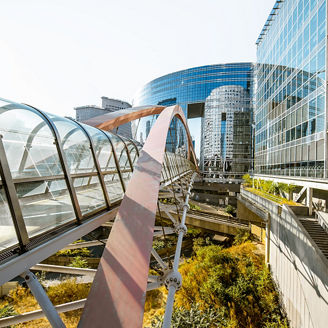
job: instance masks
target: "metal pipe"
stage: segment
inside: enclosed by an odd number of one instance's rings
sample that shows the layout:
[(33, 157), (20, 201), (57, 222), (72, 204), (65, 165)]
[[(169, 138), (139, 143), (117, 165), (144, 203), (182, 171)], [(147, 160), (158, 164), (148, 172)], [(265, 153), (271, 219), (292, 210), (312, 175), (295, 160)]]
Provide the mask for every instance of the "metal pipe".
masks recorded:
[(173, 285), (172, 284), (169, 288), (166, 306), (162, 328), (170, 328), (171, 324), (172, 315), (173, 311), (174, 297), (176, 291), (176, 287)]
[[(177, 244), (176, 249), (173, 266), (173, 270), (176, 271), (178, 270), (179, 261), (181, 252), (182, 242), (183, 237), (185, 233), (184, 229), (180, 229), (179, 232)], [(189, 201), (190, 193), (193, 183), (194, 178), (198, 174), (194, 173), (191, 179), (189, 186), (188, 191), (186, 195), (185, 203), (183, 206), (183, 212), (180, 226), (183, 227), (185, 226), (186, 216), (187, 212), (189, 208)]]
[(36, 264), (29, 269), (32, 270), (41, 271), (52, 272), (61, 273), (72, 274), (88, 276), (94, 277), (96, 273), (97, 269), (92, 269), (80, 268), (61, 266), (56, 265), (40, 264)]
[[(25, 322), (42, 318), (45, 316), (44, 312), (41, 310), (37, 310), (35, 311), (27, 312), (22, 314), (9, 317), (3, 318), (0, 319), (0, 328), (14, 325)], [(71, 302), (55, 306), (55, 310), (56, 309), (58, 313), (61, 313), (75, 310), (83, 308), (85, 304), (86, 300), (87, 299), (82, 299), (80, 300)]]
[(161, 283), (159, 282), (151, 282), (147, 284), (147, 291), (152, 291), (150, 290), (159, 289), (157, 288), (161, 287)]
[(163, 269), (167, 269), (168, 268), (166, 264), (163, 261), (159, 255), (154, 248), (152, 248), (151, 253), (153, 256)]
[(83, 242), (70, 244), (60, 250), (66, 250), (77, 249), (81, 248), (88, 247), (98, 246), (105, 245), (107, 241), (107, 239), (103, 239), (99, 240), (95, 240)]
[(178, 223), (177, 222), (173, 216), (166, 210), (165, 209), (163, 210), (164, 212), (172, 222), (174, 225), (175, 226), (177, 226)]
[(166, 279), (166, 284), (169, 290), (167, 300), (162, 328), (168, 328), (170, 327), (173, 310), (174, 298), (176, 290), (180, 287), (182, 282), (180, 273), (178, 271), (179, 262), (181, 253), (182, 242), (184, 234), (185, 234), (187, 229), (185, 225), (186, 215), (189, 208), (189, 196), (190, 196), (194, 178), (196, 177), (197, 173), (194, 173), (191, 178), (183, 207), (183, 212), (180, 225), (177, 228), (178, 235), (178, 239), (175, 254), (172, 271), (167, 280)]
[(149, 275), (148, 278), (148, 282), (157, 282), (159, 277), (160, 276), (154, 275)]
[(66, 327), (63, 322), (54, 306), (51, 302), (43, 288), (33, 273), (28, 270), (21, 275), (25, 280), (32, 293), (38, 302), (43, 311), (50, 323), (53, 328), (64, 328)]

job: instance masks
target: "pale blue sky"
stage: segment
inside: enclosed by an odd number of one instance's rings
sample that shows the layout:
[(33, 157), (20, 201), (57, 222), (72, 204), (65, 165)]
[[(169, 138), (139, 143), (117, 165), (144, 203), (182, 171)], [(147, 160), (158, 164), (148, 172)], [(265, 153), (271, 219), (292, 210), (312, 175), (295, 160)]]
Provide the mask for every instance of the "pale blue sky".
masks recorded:
[(137, 89), (150, 80), (173, 71), (201, 65), (239, 61), (255, 61), (255, 41), (274, 3), (274, 0), (138, 0), (92, 0), (0, 0), (1, 17), (0, 21), (1, 41), (0, 62), (1, 68), (0, 97), (31, 104), (45, 110), (62, 115), (74, 115), (73, 107), (86, 104), (100, 104), (100, 96), (105, 96), (124, 99), (131, 102)]

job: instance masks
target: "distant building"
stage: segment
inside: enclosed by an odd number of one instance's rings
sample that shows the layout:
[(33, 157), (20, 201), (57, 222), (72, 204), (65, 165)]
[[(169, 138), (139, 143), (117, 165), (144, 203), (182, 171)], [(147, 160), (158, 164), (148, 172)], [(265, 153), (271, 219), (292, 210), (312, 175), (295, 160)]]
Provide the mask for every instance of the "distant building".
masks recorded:
[(205, 103), (204, 122), (202, 137), (202, 152), (204, 171), (213, 172), (218, 171), (228, 175), (241, 175), (248, 171), (251, 158), (251, 128), (252, 112), (249, 103), (250, 96), (247, 90), (241, 86), (237, 85), (227, 85), (213, 89), (210, 95), (206, 99)]
[(298, 177), (301, 181), (305, 177), (328, 178), (327, 128), (326, 124), (327, 120), (326, 53), (327, 33), (326, 0), (312, 1), (310, 6), (308, 1), (294, 1), (277, 1), (257, 41), (257, 82), (256, 103), (254, 115), (255, 119), (255, 172), (260, 174)]
[[(94, 105), (90, 105), (75, 107), (76, 113), (76, 120), (82, 122), (94, 117), (106, 114), (110, 112), (114, 112), (123, 109), (127, 108), (131, 108), (131, 105), (128, 103), (120, 100), (108, 98), (109, 97), (101, 97), (102, 101), (102, 107)], [(117, 131), (113, 131), (123, 136), (130, 138), (132, 137), (131, 123), (127, 123), (119, 127)]]
[[(153, 105), (171, 106), (176, 104), (180, 105), (187, 119), (199, 119), (199, 127), (192, 126), (196, 129), (190, 132), (195, 136), (196, 142), (200, 144), (200, 166), (206, 178), (239, 179), (251, 168), (252, 156), (252, 118), (254, 99), (254, 63), (248, 62), (244, 63), (232, 63), (202, 66), (175, 72), (158, 78), (145, 85), (136, 95), (134, 101), (134, 106)], [(184, 129), (179, 121), (172, 120), (166, 143), (167, 151), (181, 154), (187, 151), (187, 140), (184, 134)], [(151, 126), (156, 120), (150, 121), (149, 118), (143, 118), (139, 126), (136, 138), (140, 141), (142, 136), (147, 136)], [(196, 138), (199, 132), (200, 137)]]

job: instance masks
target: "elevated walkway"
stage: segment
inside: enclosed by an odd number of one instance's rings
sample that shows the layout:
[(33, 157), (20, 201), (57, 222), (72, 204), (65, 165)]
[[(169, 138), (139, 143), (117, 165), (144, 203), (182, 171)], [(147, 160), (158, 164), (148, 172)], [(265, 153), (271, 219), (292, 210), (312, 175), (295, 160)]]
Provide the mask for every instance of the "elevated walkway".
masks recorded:
[[(63, 322), (30, 269), (51, 255), (102, 225), (114, 222), (88, 298), (85, 304), (85, 309), (79, 327), (107, 327), (108, 321), (115, 327), (136, 327), (141, 325), (148, 278), (150, 253), (165, 267), (163, 260), (151, 250), (154, 236), (159, 234), (160, 230), (154, 226), (159, 190), (170, 186), (181, 189), (183, 198), (188, 202), (191, 187), (198, 170), (191, 138), (183, 112), (179, 106), (163, 107), (147, 107), (114, 114), (114, 118), (106, 115), (106, 121), (100, 124), (102, 128), (112, 130), (125, 123), (144, 118), (151, 115), (155, 122), (143, 146), (138, 142), (95, 127), (47, 113), (33, 107), (0, 99), (0, 285), (21, 274), (53, 327), (64, 327)], [(185, 228), (183, 220), (176, 225), (174, 232), (179, 234), (175, 261), (179, 261), (182, 239)], [(163, 227), (163, 233), (171, 233), (173, 229)], [(169, 139), (171, 152), (165, 148)], [(170, 131), (178, 126), (180, 131)], [(178, 274), (176, 265), (174, 274)]]
[(328, 261), (327, 257), (328, 235), (325, 230), (325, 226), (319, 219), (309, 215), (309, 207), (300, 205), (294, 206), (278, 203), (241, 188), (241, 194), (238, 200), (238, 206), (244, 206), (240, 212), (246, 216), (250, 215), (252, 219), (256, 218), (264, 221), (266, 216), (266, 259), (275, 280), (281, 292), (283, 302), (292, 327), (314, 327), (323, 328), (327, 327), (328, 313)]

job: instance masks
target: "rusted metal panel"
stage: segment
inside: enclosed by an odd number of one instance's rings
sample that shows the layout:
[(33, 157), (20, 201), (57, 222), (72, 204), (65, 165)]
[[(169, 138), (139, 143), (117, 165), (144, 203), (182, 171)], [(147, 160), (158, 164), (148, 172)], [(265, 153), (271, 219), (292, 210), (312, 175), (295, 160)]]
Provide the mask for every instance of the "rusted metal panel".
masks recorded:
[(103, 254), (80, 322), (79, 327), (116, 327), (133, 328), (142, 327), (144, 307), (149, 267), (150, 255), (152, 247), (153, 235), (161, 173), (165, 150), (166, 139), (172, 117), (178, 116), (186, 127), (186, 120), (180, 106), (173, 106), (165, 109), (160, 115), (152, 128), (141, 152), (121, 205)]

